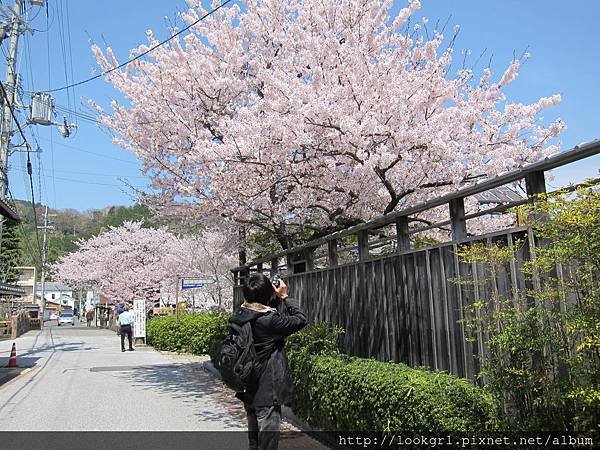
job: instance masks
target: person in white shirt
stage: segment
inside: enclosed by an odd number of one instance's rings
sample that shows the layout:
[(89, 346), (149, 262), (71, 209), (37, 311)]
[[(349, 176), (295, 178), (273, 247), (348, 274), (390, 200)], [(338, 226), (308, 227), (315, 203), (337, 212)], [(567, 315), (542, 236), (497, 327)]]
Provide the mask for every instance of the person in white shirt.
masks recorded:
[(124, 310), (118, 317), (118, 324), (120, 328), (121, 332), (120, 336), (121, 338), (121, 348), (122, 352), (125, 352), (125, 336), (127, 336), (129, 344), (129, 351), (133, 351), (132, 342), (132, 326), (134, 322), (134, 318), (133, 314), (129, 309), (128, 305), (125, 305)]

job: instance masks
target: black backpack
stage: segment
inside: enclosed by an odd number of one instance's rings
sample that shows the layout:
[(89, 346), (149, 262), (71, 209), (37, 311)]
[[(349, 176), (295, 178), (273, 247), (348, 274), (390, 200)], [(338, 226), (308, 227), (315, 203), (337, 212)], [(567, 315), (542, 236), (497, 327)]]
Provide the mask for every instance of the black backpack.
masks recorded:
[(230, 333), (223, 341), (220, 352), (218, 361), (220, 374), (223, 380), (226, 384), (237, 392), (241, 392), (254, 382), (257, 363), (257, 357), (255, 349), (251, 321), (247, 322), (242, 326), (230, 321)]

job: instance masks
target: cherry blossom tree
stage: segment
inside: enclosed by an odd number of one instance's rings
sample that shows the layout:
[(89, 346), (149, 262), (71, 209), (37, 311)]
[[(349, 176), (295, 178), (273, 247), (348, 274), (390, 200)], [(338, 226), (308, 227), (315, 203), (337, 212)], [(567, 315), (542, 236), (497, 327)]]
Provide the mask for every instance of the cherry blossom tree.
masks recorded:
[(214, 283), (208, 284), (201, 288), (181, 292), (181, 296), (190, 302), (199, 303), (195, 300), (201, 297), (200, 309), (230, 309), (233, 303), (233, 290), (234, 280), (230, 268), (237, 264), (236, 252), (237, 248), (237, 240), (221, 230), (213, 229), (205, 229), (201, 234), (183, 237), (179, 241), (179, 250), (176, 255), (179, 262), (179, 271), (182, 276), (200, 276), (213, 279)]
[[(394, 211), (541, 158), (559, 149), (551, 143), (564, 126), (559, 119), (546, 126), (538, 119), (538, 112), (560, 101), (559, 95), (546, 96), (531, 104), (510, 103), (502, 90), (516, 79), (522, 60), (511, 61), (503, 74), (496, 78), (488, 67), (479, 76), (470, 70), (452, 70), (453, 47), (439, 30), (424, 31), (425, 25), (408, 26), (421, 4), (413, 0), (391, 18), (392, 0), (248, 0), (243, 10), (237, 5), (221, 9), (193, 26), (183, 38), (158, 47), (145, 57), (107, 75), (108, 81), (127, 98), (125, 103), (112, 102), (112, 113), (98, 108), (104, 124), (115, 132), (115, 142), (139, 156), (152, 179), (153, 195), (145, 194), (143, 199), (163, 214), (197, 222), (208, 216), (220, 217), (272, 233), (284, 248), (291, 246), (290, 237), (298, 228), (311, 229), (314, 237)], [(92, 47), (102, 69), (114, 68), (119, 63), (110, 48)], [(189, 25), (207, 12), (197, 0), (182, 17)], [(148, 31), (148, 43), (131, 52), (138, 55), (159, 41)]]
[[(142, 222), (125, 222), (122, 226), (111, 228), (107, 231), (84, 241), (78, 241), (78, 250), (62, 257), (53, 267), (54, 279), (74, 287), (84, 287), (93, 288), (115, 301), (131, 301), (135, 299), (145, 299), (150, 307), (159, 300), (162, 288), (168, 290), (177, 284), (180, 276), (216, 276), (221, 284), (219, 288), (223, 290), (230, 290), (231, 284), (227, 278), (228, 270), (223, 264), (228, 264), (231, 259), (225, 237), (215, 232), (207, 231), (206, 236), (188, 237), (178, 237), (164, 229), (144, 228)], [(229, 297), (222, 296), (212, 303), (222, 308), (228, 305)]]

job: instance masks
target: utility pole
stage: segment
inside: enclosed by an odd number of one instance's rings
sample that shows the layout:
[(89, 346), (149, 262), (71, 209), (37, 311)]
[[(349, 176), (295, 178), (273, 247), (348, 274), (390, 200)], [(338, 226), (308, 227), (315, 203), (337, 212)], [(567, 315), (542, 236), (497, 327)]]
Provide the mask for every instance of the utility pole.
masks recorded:
[[(45, 310), (45, 264), (46, 260), (47, 240), (47, 231), (50, 229), (54, 229), (54, 227), (48, 225), (48, 207), (46, 204), (45, 208), (44, 219), (44, 226), (38, 226), (38, 229), (43, 229), (42, 255), (41, 264), (41, 294), (42, 306), (41, 304), (42, 320), (44, 316)], [(60, 304), (59, 306), (59, 312), (60, 310)]]
[[(11, 19), (10, 32), (10, 37), (7, 61), (6, 77), (4, 86), (8, 99), (2, 98), (2, 121), (0, 135), (0, 164), (2, 172), (0, 182), (0, 199), (5, 200), (8, 187), (8, 155), (13, 123), (11, 109), (15, 104), (15, 95), (17, 87), (17, 75), (16, 71), (17, 65), (17, 54), (23, 4), (23, 0), (15, 0), (13, 7), (13, 14)], [(3, 223), (0, 220), (0, 243), (2, 236), (2, 227)]]

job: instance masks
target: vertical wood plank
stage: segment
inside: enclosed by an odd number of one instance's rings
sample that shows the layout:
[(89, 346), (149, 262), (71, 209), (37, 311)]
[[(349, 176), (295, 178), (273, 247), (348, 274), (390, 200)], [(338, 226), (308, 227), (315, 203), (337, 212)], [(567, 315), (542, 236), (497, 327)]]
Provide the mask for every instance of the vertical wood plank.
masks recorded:
[(447, 369), (452, 373), (456, 373), (456, 353), (452, 347), (451, 342), (451, 325), (453, 328), (456, 324), (450, 322), (451, 313), (450, 313), (448, 297), (448, 288), (447, 283), (449, 283), (448, 279), (446, 275), (445, 260), (444, 256), (446, 247), (439, 247), (439, 265), (441, 285), (442, 289), (443, 310), (443, 319), (445, 327), (445, 354), (447, 362)]
[(430, 337), (432, 345), (432, 355), (433, 369), (437, 371), (440, 367), (438, 357), (438, 341), (436, 321), (436, 315), (434, 306), (433, 289), (431, 266), (430, 255), (430, 251), (426, 249), (425, 254), (426, 284), (427, 284), (427, 297), (429, 309), (429, 315)]

